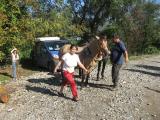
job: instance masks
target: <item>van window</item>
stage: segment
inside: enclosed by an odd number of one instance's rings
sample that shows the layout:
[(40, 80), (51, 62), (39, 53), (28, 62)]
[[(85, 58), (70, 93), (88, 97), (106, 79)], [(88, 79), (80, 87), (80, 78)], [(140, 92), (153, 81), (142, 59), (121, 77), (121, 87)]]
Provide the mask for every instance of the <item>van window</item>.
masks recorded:
[(45, 48), (43, 43), (39, 42), (41, 43), (37, 43), (36, 50), (37, 55), (41, 55), (44, 51)]
[(47, 42), (46, 45), (48, 50), (52, 51), (56, 51), (60, 50), (60, 48), (66, 43), (58, 42)]

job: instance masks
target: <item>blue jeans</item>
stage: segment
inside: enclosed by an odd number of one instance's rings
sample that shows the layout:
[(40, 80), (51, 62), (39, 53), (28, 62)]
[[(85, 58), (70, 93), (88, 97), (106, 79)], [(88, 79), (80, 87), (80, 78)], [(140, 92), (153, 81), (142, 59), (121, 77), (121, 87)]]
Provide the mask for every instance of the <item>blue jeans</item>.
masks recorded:
[(12, 62), (12, 76), (15, 80), (17, 78), (16, 73), (16, 62)]

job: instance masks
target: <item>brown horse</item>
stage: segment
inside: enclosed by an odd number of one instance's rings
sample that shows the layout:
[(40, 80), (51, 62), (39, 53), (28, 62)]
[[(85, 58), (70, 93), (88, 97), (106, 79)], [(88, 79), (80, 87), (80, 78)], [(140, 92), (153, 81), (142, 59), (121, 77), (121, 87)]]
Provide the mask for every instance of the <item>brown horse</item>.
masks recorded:
[[(90, 73), (95, 68), (97, 64), (97, 62), (99, 59), (99, 54), (103, 52), (108, 52), (107, 41), (102, 37), (103, 38), (95, 37), (97, 38), (93, 38), (88, 44), (89, 45), (87, 45), (82, 48), (83, 47), (78, 47), (78, 51), (79, 57), (81, 61), (87, 69), (88, 69), (89, 73), (86, 74), (81, 68), (80, 71), (80, 75), (82, 79), (82, 83), (81, 86), (89, 84), (88, 83)], [(70, 46), (71, 45), (65, 45), (61, 48), (60, 52), (62, 55), (66, 53), (67, 52), (69, 52)], [(85, 79), (85, 83), (84, 81)]]

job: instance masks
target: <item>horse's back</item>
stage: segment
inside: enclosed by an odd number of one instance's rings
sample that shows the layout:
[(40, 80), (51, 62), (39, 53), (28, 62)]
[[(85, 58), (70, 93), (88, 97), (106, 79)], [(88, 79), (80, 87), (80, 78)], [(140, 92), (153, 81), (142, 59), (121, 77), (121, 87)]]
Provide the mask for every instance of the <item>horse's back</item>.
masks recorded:
[[(61, 55), (62, 53), (62, 55), (68, 52), (70, 52), (70, 50), (71, 44), (68, 44), (64, 45), (62, 48), (61, 46), (60, 53)], [(78, 54), (81, 53), (86, 46), (82, 46), (77, 48), (79, 49), (75, 52)]]

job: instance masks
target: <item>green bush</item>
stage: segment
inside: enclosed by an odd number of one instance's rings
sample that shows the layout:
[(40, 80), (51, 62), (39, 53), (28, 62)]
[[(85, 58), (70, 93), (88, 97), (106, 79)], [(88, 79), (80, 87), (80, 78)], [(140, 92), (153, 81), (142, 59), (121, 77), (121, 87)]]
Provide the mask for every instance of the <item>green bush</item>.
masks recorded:
[(6, 74), (2, 75), (4, 74), (0, 74), (0, 84), (4, 84), (8, 82), (11, 78), (10, 77), (5, 75)]
[(78, 45), (80, 41), (76, 40), (76, 38), (70, 38), (68, 39), (71, 44), (73, 44)]
[(27, 49), (29, 50), (24, 50), (20, 51), (20, 58), (22, 59), (26, 59), (30, 58), (31, 50), (32, 49)]
[(5, 54), (4, 53), (0, 51), (0, 62), (3, 62), (1, 61), (5, 58)]
[(146, 54), (150, 54), (159, 53), (160, 51), (160, 50), (157, 50), (159, 49), (153, 46), (148, 46), (150, 47), (145, 48), (144, 53)]

